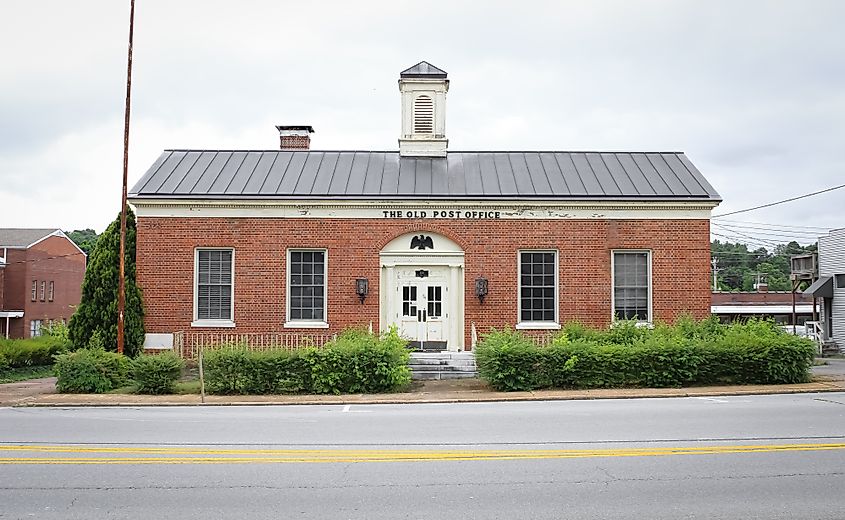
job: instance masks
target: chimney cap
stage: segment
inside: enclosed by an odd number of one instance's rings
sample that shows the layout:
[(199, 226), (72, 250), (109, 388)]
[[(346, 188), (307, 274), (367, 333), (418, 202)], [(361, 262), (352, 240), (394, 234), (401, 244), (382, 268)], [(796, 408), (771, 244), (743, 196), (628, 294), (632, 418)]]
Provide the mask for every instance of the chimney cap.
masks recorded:
[(306, 131), (309, 133), (315, 133), (313, 126), (309, 125), (277, 125), (276, 127), (279, 132), (288, 131)]
[(447, 72), (425, 61), (422, 61), (417, 64), (405, 70), (400, 73), (400, 78), (416, 78), (439, 79), (447, 79)]

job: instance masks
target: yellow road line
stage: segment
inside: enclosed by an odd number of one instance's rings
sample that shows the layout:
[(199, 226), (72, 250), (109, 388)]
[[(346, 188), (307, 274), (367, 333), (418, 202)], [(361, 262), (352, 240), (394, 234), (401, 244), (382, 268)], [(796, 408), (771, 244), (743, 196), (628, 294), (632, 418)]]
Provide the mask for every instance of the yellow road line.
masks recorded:
[(170, 447), (149, 448), (139, 447), (77, 446), (8, 445), (0, 446), (0, 452), (28, 454), (40, 453), (51, 454), (94, 454), (107, 455), (98, 457), (74, 456), (55, 457), (14, 456), (0, 457), (0, 464), (232, 464), (259, 463), (338, 463), (361, 462), (403, 462), (556, 459), (609, 457), (642, 457), (688, 455), (787, 452), (806, 451), (837, 450), (845, 449), (845, 443), (712, 446), (560, 450), (339, 450), (324, 449), (304, 450), (239, 449), (213, 449)]

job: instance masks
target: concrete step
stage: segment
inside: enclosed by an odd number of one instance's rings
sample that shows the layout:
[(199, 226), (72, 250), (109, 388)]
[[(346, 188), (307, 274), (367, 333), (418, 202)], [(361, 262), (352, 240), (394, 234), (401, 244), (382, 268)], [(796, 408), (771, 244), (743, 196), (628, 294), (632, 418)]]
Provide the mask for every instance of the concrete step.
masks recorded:
[(423, 380), (476, 377), (477, 370), (474, 353), (470, 352), (411, 352), (409, 364), (412, 372), (412, 379)]
[(456, 379), (473, 378), (478, 376), (475, 372), (464, 372), (432, 371), (427, 371), (423, 372), (414, 372), (412, 375), (412, 379), (417, 380), (433, 380)]

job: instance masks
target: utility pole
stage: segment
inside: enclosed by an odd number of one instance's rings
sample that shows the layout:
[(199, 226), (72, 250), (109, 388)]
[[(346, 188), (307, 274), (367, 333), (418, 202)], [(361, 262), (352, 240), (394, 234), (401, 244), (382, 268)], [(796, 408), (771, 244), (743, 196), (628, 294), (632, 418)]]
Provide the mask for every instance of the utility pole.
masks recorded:
[(124, 145), (122, 188), (120, 231), (119, 276), (118, 299), (117, 346), (117, 352), (122, 354), (124, 350), (125, 310), (125, 271), (126, 227), (127, 188), (130, 110), (131, 80), (134, 24), (134, 12), (135, 0), (130, 0), (130, 15), (127, 72), (125, 111)]
[(711, 261), (712, 266), (713, 282), (713, 290), (714, 292), (718, 290), (717, 274), (721, 269), (717, 268), (718, 262), (718, 257), (713, 257)]

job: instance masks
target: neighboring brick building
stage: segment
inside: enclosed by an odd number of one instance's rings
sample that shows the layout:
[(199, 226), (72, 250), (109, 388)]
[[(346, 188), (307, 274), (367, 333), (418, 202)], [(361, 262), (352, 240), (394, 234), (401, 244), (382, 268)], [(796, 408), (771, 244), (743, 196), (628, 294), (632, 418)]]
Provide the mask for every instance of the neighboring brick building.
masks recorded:
[(146, 331), (155, 334), (183, 331), (230, 331), (235, 333), (334, 332), (356, 324), (385, 330), (392, 325), (425, 348), (470, 349), (474, 333), (505, 326), (534, 331), (555, 330), (570, 319), (605, 327), (615, 315), (644, 321), (671, 320), (685, 312), (701, 318), (710, 314), (710, 212), (721, 199), (683, 153), (521, 152), (447, 152), (445, 121), (446, 72), (423, 62), (401, 73), (402, 129), (398, 151), (309, 151), (311, 126), (280, 127), (281, 151), (166, 150), (129, 193), (137, 215), (137, 278), (144, 295)]
[(81, 300), (81, 288), (86, 266), (86, 254), (59, 229), (0, 229), (0, 319), (0, 335), (7, 338), (23, 338), (41, 335), (41, 326), (53, 321), (67, 321)]

